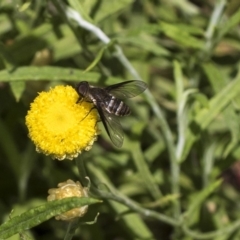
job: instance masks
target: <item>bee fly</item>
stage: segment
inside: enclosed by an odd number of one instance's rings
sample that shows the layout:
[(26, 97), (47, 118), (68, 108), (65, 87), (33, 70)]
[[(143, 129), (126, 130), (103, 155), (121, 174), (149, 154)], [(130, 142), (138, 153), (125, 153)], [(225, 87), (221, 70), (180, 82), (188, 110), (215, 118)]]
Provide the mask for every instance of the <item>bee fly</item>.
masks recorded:
[(132, 81), (127, 81), (116, 84), (103, 88), (92, 86), (86, 81), (79, 82), (75, 88), (79, 96), (79, 101), (84, 100), (88, 102), (92, 102), (97, 110), (107, 133), (113, 143), (117, 147), (121, 147), (123, 143), (124, 136), (122, 128), (118, 117), (125, 116), (130, 114), (130, 108), (121, 100), (134, 97), (142, 93), (147, 87), (146, 83), (142, 81), (136, 80), (130, 80)]

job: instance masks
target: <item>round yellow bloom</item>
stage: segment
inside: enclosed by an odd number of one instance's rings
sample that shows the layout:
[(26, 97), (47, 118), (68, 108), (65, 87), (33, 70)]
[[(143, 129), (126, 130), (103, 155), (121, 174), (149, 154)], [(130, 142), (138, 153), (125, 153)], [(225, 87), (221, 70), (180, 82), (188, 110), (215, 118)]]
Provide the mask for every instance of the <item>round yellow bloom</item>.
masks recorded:
[[(49, 192), (49, 196), (47, 198), (48, 202), (49, 201), (57, 200), (69, 197), (88, 197), (88, 190), (87, 188), (83, 188), (81, 184), (77, 181), (76, 183), (70, 179), (65, 182), (60, 183), (58, 184), (58, 188), (49, 189), (48, 194)], [(68, 221), (78, 217), (82, 217), (87, 211), (88, 210), (88, 206), (84, 206), (79, 208), (75, 208), (55, 217), (57, 221), (58, 220), (63, 220)]]
[(66, 158), (71, 160), (84, 150), (88, 151), (96, 140), (97, 138), (97, 124), (98, 118), (97, 111), (93, 108), (93, 104), (88, 102), (83, 102), (77, 103), (79, 96), (74, 88), (70, 86), (57, 86), (48, 92), (41, 92), (35, 99), (26, 117), (26, 122), (29, 132), (29, 136), (36, 146), (37, 151), (51, 156), (55, 159), (62, 160)]

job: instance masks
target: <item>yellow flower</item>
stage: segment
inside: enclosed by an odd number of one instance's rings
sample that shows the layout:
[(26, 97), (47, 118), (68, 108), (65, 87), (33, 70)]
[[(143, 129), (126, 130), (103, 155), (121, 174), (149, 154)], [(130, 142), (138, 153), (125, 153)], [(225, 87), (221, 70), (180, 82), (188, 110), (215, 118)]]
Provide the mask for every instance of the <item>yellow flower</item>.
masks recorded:
[(71, 160), (76, 157), (84, 150), (88, 151), (96, 140), (97, 138), (97, 124), (98, 118), (97, 111), (93, 107), (92, 103), (82, 101), (81, 103), (77, 103), (79, 96), (75, 90), (75, 89), (70, 86), (57, 86), (48, 92), (41, 92), (35, 99), (26, 117), (26, 122), (29, 132), (29, 136), (36, 146), (37, 151), (51, 156), (55, 159), (62, 160), (66, 158)]
[[(63, 182), (58, 184), (58, 188), (53, 188), (48, 190), (49, 195), (46, 200), (50, 201), (57, 200), (69, 197), (88, 197), (88, 190), (87, 188), (83, 188), (81, 184), (77, 181), (76, 183), (70, 179), (65, 182)], [(81, 217), (87, 212), (88, 208), (88, 205), (79, 208), (75, 208), (55, 217), (57, 221), (58, 220), (63, 220), (68, 221), (73, 219), (77, 217)]]

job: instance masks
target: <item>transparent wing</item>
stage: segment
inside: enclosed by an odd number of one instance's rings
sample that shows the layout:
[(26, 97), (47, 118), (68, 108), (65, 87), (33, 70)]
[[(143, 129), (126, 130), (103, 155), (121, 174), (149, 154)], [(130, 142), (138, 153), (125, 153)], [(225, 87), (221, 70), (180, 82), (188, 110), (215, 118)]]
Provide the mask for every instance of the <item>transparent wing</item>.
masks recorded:
[(137, 80), (130, 80), (132, 81), (127, 81), (112, 85), (108, 86), (109, 87), (104, 88), (107, 92), (113, 95), (118, 98), (122, 99), (135, 97), (136, 96), (142, 93), (147, 88), (147, 84), (145, 82)]
[(122, 128), (122, 127), (119, 121), (119, 117), (115, 116), (116, 115), (111, 114), (104, 110), (103, 109), (98, 103), (97, 106), (96, 106), (102, 122), (108, 135), (115, 146), (119, 148), (121, 147), (123, 143), (124, 135)]

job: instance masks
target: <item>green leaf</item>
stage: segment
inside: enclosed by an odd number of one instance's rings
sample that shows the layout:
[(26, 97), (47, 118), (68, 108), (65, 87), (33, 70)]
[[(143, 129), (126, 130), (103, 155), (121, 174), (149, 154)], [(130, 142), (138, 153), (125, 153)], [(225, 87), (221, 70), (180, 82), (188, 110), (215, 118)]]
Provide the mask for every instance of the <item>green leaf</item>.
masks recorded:
[(176, 0), (172, 0), (171, 3), (172, 7), (182, 9), (180, 10), (184, 12), (184, 14), (185, 14), (189, 16), (189, 15), (193, 15), (198, 14), (200, 10), (199, 9), (196, 5), (186, 0), (182, 0), (180, 1)]
[(178, 27), (177, 25), (171, 24), (164, 22), (160, 22), (160, 27), (165, 34), (183, 46), (184, 46), (192, 48), (202, 49), (203, 47), (204, 42), (194, 37), (187, 32)]
[[(81, 3), (82, 7), (87, 14), (90, 15), (91, 11), (93, 10), (95, 6), (98, 2), (100, 0), (82, 0)], [(79, 0), (78, 2), (80, 2)], [(77, 10), (76, 8), (75, 10)]]
[(221, 179), (214, 182), (208, 186), (198, 193), (194, 194), (194, 196), (192, 201), (189, 206), (187, 211), (184, 213), (184, 217), (188, 217), (195, 212), (211, 193), (212, 193), (221, 185), (222, 181)]
[(239, 24), (240, 20), (240, 9), (238, 9), (238, 11), (231, 16), (219, 30), (219, 35), (222, 37), (227, 33), (235, 26), (238, 24)]
[(16, 101), (20, 101), (19, 100), (21, 97), (25, 89), (25, 82), (19, 81), (17, 82), (10, 82), (11, 89), (13, 93), (16, 100)]
[(97, 55), (93, 61), (87, 68), (84, 72), (87, 72), (94, 68), (98, 63), (101, 59), (104, 53), (115, 44), (116, 40), (117, 39), (112, 39), (108, 44), (103, 46), (100, 50)]
[(75, 10), (81, 14), (82, 17), (83, 15), (83, 18), (90, 22), (93, 22), (92, 18), (89, 16), (88, 11), (86, 11), (83, 4), (85, 4), (80, 2), (82, 1), (72, 0), (68, 0), (69, 5)]
[[(75, 82), (84, 81), (88, 81), (92, 83), (96, 83), (100, 81), (101, 76), (99, 73), (93, 72), (86, 72), (76, 69), (71, 68), (51, 67), (50, 66), (40, 67), (30, 66), (32, 67), (20, 67), (16, 69), (13, 71), (4, 70), (0, 71), (0, 81), (4, 82), (25, 81), (30, 81), (28, 80), (35, 81), (61, 81), (59, 80), (66, 81), (77, 81)], [(120, 79), (114, 78), (107, 78), (106, 80), (106, 84), (112, 84), (121, 81)]]
[(201, 93), (197, 93), (190, 95), (193, 96), (191, 97), (197, 100), (201, 105), (201, 106), (205, 108), (209, 108), (209, 102), (208, 98), (203, 94)]
[(12, 23), (8, 17), (7, 14), (1, 14), (0, 17), (0, 35), (2, 35), (7, 32), (11, 30), (12, 28)]
[(162, 141), (158, 141), (154, 143), (146, 149), (144, 153), (144, 157), (148, 162), (152, 163), (161, 153), (165, 148), (165, 144), (164, 146), (163, 141), (161, 142)]
[(144, 157), (143, 153), (141, 149), (140, 144), (139, 142), (135, 140), (136, 141), (130, 140), (126, 135), (125, 140), (123, 147), (124, 148), (128, 149), (128, 151), (131, 151), (132, 157), (135, 165), (141, 177), (141, 179), (146, 188), (153, 197), (156, 200), (162, 197), (162, 194), (154, 180), (153, 175), (152, 175)]
[(154, 42), (154, 38), (151, 38), (148, 36), (137, 35), (136, 37), (132, 36), (123, 37), (116, 39), (121, 43), (129, 43), (138, 47), (142, 49), (140, 50), (145, 50), (150, 52), (158, 56), (167, 56), (170, 54), (168, 50), (160, 46)]
[(184, 83), (183, 79), (182, 70), (179, 62), (178, 61), (174, 61), (173, 63), (174, 69), (174, 78), (176, 82), (176, 94), (178, 109), (180, 105), (180, 103), (181, 103), (183, 99)]
[(70, 197), (72, 198), (67, 198), (59, 200), (52, 201), (38, 207), (32, 209), (18, 216), (12, 218), (0, 226), (0, 239), (4, 239), (9, 237), (15, 234), (29, 229), (33, 227), (38, 225), (43, 222), (46, 221), (55, 216), (63, 213), (71, 209), (88, 205), (89, 205), (101, 202), (95, 199), (82, 197), (84, 198), (74, 197)]
[(133, 0), (112, 0), (110, 1), (101, 1), (97, 9), (96, 15), (94, 17), (94, 21), (97, 23), (101, 21), (105, 18), (109, 17), (109, 16), (114, 14), (125, 8), (129, 5), (133, 3), (135, 1)]
[(227, 82), (220, 70), (214, 63), (210, 62), (209, 62), (202, 65), (203, 69), (204, 70), (213, 89), (216, 94), (218, 92), (226, 86)]

